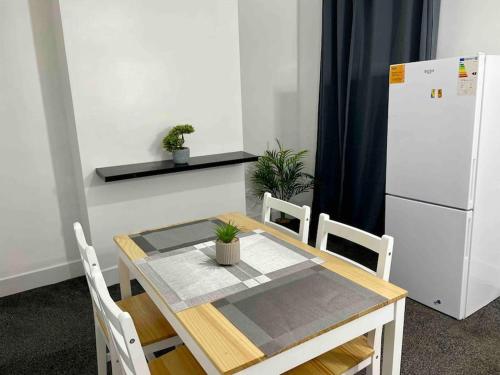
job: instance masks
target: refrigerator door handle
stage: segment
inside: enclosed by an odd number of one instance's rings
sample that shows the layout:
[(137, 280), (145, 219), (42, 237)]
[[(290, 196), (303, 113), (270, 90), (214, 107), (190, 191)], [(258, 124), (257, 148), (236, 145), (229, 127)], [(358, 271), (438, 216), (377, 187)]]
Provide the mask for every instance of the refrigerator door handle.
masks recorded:
[(469, 212), (467, 219), (466, 234), (466, 240), (465, 247), (463, 268), (462, 275), (461, 295), (460, 302), (460, 310), (459, 314), (458, 319), (465, 319), (466, 315), (467, 298), (468, 296), (467, 292), (468, 288), (469, 273), (470, 261), (470, 256), (472, 244), (473, 224), (473, 213)]
[(473, 228), (472, 221), (473, 217), (471, 212), (470, 215), (467, 220), (467, 233), (465, 251), (464, 258), (468, 259), (470, 254), (470, 250), (472, 245), (472, 226)]
[(469, 193), (469, 202), (471, 208), (474, 202), (475, 191), (476, 179), (476, 171), (477, 159), (475, 156), (472, 160), (471, 171), (471, 175)]

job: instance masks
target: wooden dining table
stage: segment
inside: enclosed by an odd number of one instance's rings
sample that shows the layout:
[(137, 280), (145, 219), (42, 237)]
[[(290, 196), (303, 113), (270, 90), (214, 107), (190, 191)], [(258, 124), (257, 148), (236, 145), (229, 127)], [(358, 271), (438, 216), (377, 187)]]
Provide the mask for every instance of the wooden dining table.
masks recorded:
[[(210, 293), (203, 296), (184, 300), (169, 292), (169, 286), (164, 286), (148, 269), (147, 261), (166, 254), (149, 253), (148, 245), (137, 233), (118, 235), (113, 238), (119, 249), (119, 259), (118, 266), (122, 298), (131, 296), (130, 280), (136, 278), (203, 368), (209, 374), (278, 374), (283, 373), (378, 327), (384, 326), (382, 374), (399, 374), (401, 357), (406, 291), (367, 272), (327, 252), (316, 249), (273, 228), (267, 226), (240, 213), (225, 213), (212, 218), (219, 221), (235, 223), (241, 230), (242, 234), (264, 235), (276, 243), (287, 247), (296, 255), (302, 252), (310, 266), (293, 266), (286, 276), (294, 282), (299, 278), (292, 272), (306, 272), (322, 274), (338, 285), (346, 285), (347, 290), (338, 292), (343, 302), (341, 313), (335, 315), (336, 319), (321, 319), (321, 325), (310, 324), (308, 330), (299, 329), (292, 334), (282, 334), (280, 338), (270, 342), (269, 336), (261, 340), (252, 331), (253, 324), (241, 324), (243, 313), (235, 312), (236, 306), (243, 306), (251, 310), (256, 305), (279, 310), (285, 307), (291, 311), (290, 303), (299, 304), (301, 300), (292, 301), (281, 298), (275, 294), (272, 301), (249, 300), (253, 304), (240, 302), (245, 298), (232, 297), (233, 287), (224, 289), (225, 295)], [(272, 331), (276, 312), (250, 311), (264, 328), (254, 329)], [(237, 284), (247, 289), (237, 293), (256, 299), (253, 289), (263, 288), (265, 284), (252, 288), (249, 282)], [(321, 312), (322, 306), (331, 306), (331, 300), (328, 305), (306, 306), (301, 310), (326, 316), (328, 311)], [(350, 304), (349, 293), (357, 294), (356, 301)], [(283, 320), (302, 320), (308, 317), (303, 315)], [(313, 286), (308, 293), (314, 302), (315, 289)], [(155, 233), (163, 228), (155, 228), (140, 233)], [(196, 280), (201, 274), (194, 273), (186, 277)], [(277, 278), (268, 283), (283, 283), (284, 278)], [(162, 264), (167, 265), (172, 258), (161, 258)], [(186, 245), (200, 249), (194, 242)], [(225, 310), (232, 302), (231, 309)]]

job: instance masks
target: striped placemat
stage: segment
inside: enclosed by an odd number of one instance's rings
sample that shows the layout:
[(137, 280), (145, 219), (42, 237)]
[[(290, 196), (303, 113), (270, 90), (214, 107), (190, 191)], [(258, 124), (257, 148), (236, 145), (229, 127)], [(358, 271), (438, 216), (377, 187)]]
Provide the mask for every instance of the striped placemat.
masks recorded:
[(321, 264), (323, 260), (299, 248), (260, 230), (239, 234), (241, 259), (239, 263), (233, 266), (221, 266), (215, 260), (215, 242), (211, 240), (182, 247), (170, 247), (169, 243), (163, 242), (167, 236), (159, 237), (163, 239), (156, 244), (157, 248), (168, 249), (160, 251), (149, 252), (148, 257), (135, 262), (137, 266), (143, 273), (157, 288), (174, 311), (179, 311), (200, 304), (214, 301), (248, 289), (256, 287), (297, 272)]
[(227, 296), (212, 303), (222, 314), (263, 352), (268, 356), (276, 354), (292, 346), (297, 343), (315, 336), (356, 314), (365, 311), (386, 301), (383, 297), (319, 265), (295, 272), (262, 285)]
[(215, 219), (206, 219), (154, 230), (146, 231), (129, 236), (146, 254), (151, 255), (157, 254), (200, 243), (212, 240), (216, 238), (214, 233), (216, 226), (223, 223), (222, 221)]

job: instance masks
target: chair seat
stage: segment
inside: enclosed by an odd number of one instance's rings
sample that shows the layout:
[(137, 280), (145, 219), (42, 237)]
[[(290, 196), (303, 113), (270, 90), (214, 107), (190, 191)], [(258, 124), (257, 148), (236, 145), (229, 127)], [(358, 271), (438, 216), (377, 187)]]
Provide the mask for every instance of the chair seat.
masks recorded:
[(128, 312), (132, 318), (138, 334), (141, 344), (145, 346), (176, 336), (177, 334), (147, 294), (148, 293), (143, 293), (118, 301), (117, 304), (122, 310)]
[(149, 362), (148, 364), (151, 374), (152, 375), (160, 375), (158, 374), (167, 375), (191, 375), (206, 374), (202, 368), (184, 344), (174, 350), (169, 352), (166, 354)]
[(292, 375), (318, 375), (316, 374), (340, 375), (352, 368), (373, 355), (374, 351), (368, 344), (366, 336), (361, 336), (324, 354), (289, 371), (285, 374)]

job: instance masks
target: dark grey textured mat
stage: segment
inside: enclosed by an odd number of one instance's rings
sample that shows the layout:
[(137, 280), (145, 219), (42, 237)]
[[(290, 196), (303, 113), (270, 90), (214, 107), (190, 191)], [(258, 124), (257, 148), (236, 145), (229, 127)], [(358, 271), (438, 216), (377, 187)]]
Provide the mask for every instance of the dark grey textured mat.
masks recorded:
[(340, 322), (354, 315), (385, 302), (386, 298), (360, 286), (343, 277), (320, 266), (315, 266), (232, 295), (217, 301), (212, 304), (234, 325), (268, 356), (273, 355), (308, 337), (312, 337)]
[(143, 232), (129, 236), (142, 250), (148, 254), (159, 252), (160, 253), (169, 251), (203, 242), (216, 239), (214, 231), (217, 225), (223, 222), (217, 219), (206, 219), (184, 224)]
[[(94, 330), (91, 304), (85, 279), (82, 277), (6, 297), (0, 299), (0, 375), (44, 374), (96, 374)], [(459, 321), (407, 299), (401, 374), (406, 375), (487, 375), (500, 374), (500, 298), (463, 321)], [(118, 284), (109, 288), (114, 299), (118, 298), (119, 294)], [(134, 294), (140, 291), (140, 287), (134, 281), (133, 288)]]

